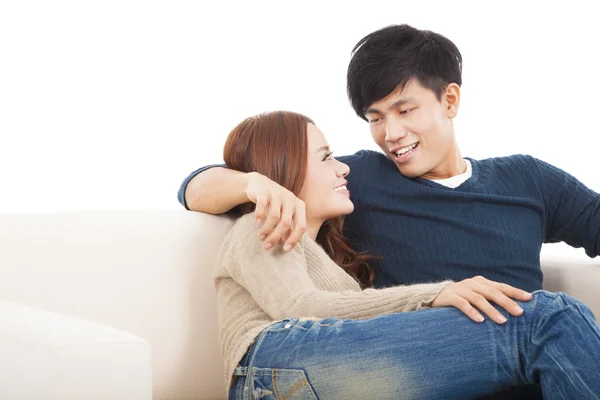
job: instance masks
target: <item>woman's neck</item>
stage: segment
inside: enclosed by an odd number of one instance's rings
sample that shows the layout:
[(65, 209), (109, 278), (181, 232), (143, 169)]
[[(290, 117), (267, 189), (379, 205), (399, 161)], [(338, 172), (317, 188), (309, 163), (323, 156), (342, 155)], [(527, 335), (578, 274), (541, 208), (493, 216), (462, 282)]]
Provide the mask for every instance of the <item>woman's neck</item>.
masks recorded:
[(320, 229), (321, 229), (323, 222), (324, 221), (307, 221), (307, 227), (306, 234), (314, 241), (316, 241), (316, 238)]

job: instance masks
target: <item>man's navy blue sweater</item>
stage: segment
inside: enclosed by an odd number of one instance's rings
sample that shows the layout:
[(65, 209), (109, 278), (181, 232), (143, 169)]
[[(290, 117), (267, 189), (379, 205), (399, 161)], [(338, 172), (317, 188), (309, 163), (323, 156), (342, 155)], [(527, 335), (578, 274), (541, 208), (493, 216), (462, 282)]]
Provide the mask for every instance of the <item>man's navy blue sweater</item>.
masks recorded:
[[(349, 165), (348, 187), (356, 210), (345, 218), (345, 232), (356, 250), (383, 257), (374, 263), (376, 287), (438, 281), (449, 279), (457, 281), (479, 275), (529, 291), (542, 289), (542, 273), (540, 267), (540, 251), (542, 243), (563, 241), (574, 247), (583, 247), (590, 257), (600, 256), (600, 195), (587, 187), (572, 176), (562, 170), (530, 156), (520, 155), (482, 160), (469, 159), (472, 164), (472, 177), (455, 189), (421, 178), (410, 179), (402, 176), (393, 162), (380, 152), (360, 151), (354, 155), (339, 157), (340, 161)], [(209, 167), (205, 167), (193, 172), (182, 184), (179, 193), (179, 200), (185, 207), (184, 190), (191, 178)]]

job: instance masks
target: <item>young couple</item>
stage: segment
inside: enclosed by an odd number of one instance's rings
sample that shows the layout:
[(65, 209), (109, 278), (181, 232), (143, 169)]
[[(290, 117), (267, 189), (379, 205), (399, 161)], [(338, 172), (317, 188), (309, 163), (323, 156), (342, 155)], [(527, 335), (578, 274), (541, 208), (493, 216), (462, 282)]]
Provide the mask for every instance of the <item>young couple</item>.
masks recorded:
[(369, 123), (371, 134), (384, 153), (361, 151), (351, 156), (333, 158), (326, 139), (310, 118), (292, 112), (271, 112), (246, 119), (229, 134), (223, 154), (227, 168), (203, 168), (194, 172), (182, 184), (178, 199), (189, 209), (216, 214), (235, 209), (243, 215), (224, 239), (215, 273), (222, 345), (230, 399), (397, 399), (468, 399), (491, 394), (515, 385), (537, 385), (547, 399), (600, 399), (600, 329), (588, 307), (567, 295), (542, 291), (539, 253), (542, 243), (563, 241), (575, 247), (584, 247), (591, 258), (600, 254), (600, 197), (566, 172), (527, 155), (479, 160), (463, 158), (456, 143), (452, 121), (459, 109), (462, 59), (456, 46), (444, 36), (404, 25), (388, 27), (368, 35), (357, 44), (348, 70), (348, 93), (355, 112)]

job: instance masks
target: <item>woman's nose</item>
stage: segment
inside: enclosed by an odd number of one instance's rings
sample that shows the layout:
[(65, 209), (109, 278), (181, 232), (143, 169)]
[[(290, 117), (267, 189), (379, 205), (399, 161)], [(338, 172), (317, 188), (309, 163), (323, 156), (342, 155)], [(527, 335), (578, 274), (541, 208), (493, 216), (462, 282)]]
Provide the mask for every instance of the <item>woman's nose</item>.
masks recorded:
[(346, 164), (342, 163), (338, 161), (339, 167), (338, 165), (337, 172), (337, 176), (340, 177), (344, 177), (348, 175), (350, 170), (349, 166)]

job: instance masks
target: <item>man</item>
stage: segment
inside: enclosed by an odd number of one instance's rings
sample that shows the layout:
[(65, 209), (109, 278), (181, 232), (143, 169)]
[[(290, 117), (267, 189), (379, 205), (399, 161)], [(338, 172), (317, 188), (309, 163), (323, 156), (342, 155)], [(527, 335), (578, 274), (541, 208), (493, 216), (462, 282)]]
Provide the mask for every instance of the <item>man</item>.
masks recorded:
[[(453, 121), (459, 110), (462, 76), (462, 56), (453, 42), (438, 34), (401, 25), (388, 27), (369, 34), (356, 45), (348, 69), (347, 84), (350, 101), (357, 115), (368, 122), (372, 136), (383, 152), (362, 151), (338, 159), (351, 167), (347, 182), (356, 210), (345, 219), (345, 232), (356, 249), (383, 257), (374, 265), (377, 287), (452, 279), (456, 281), (479, 275), (530, 291), (541, 289), (542, 283), (539, 255), (542, 243), (563, 241), (574, 247), (584, 247), (590, 258), (600, 254), (600, 196), (567, 173), (538, 159), (524, 155), (478, 160), (463, 158), (456, 142)], [(216, 214), (225, 212), (249, 200), (257, 204), (256, 215), (262, 225), (260, 236), (266, 251), (283, 239), (286, 249), (293, 247), (305, 230), (304, 204), (293, 195), (262, 175), (244, 174), (224, 168), (205, 167), (193, 172), (182, 184), (178, 198), (188, 209)]]

